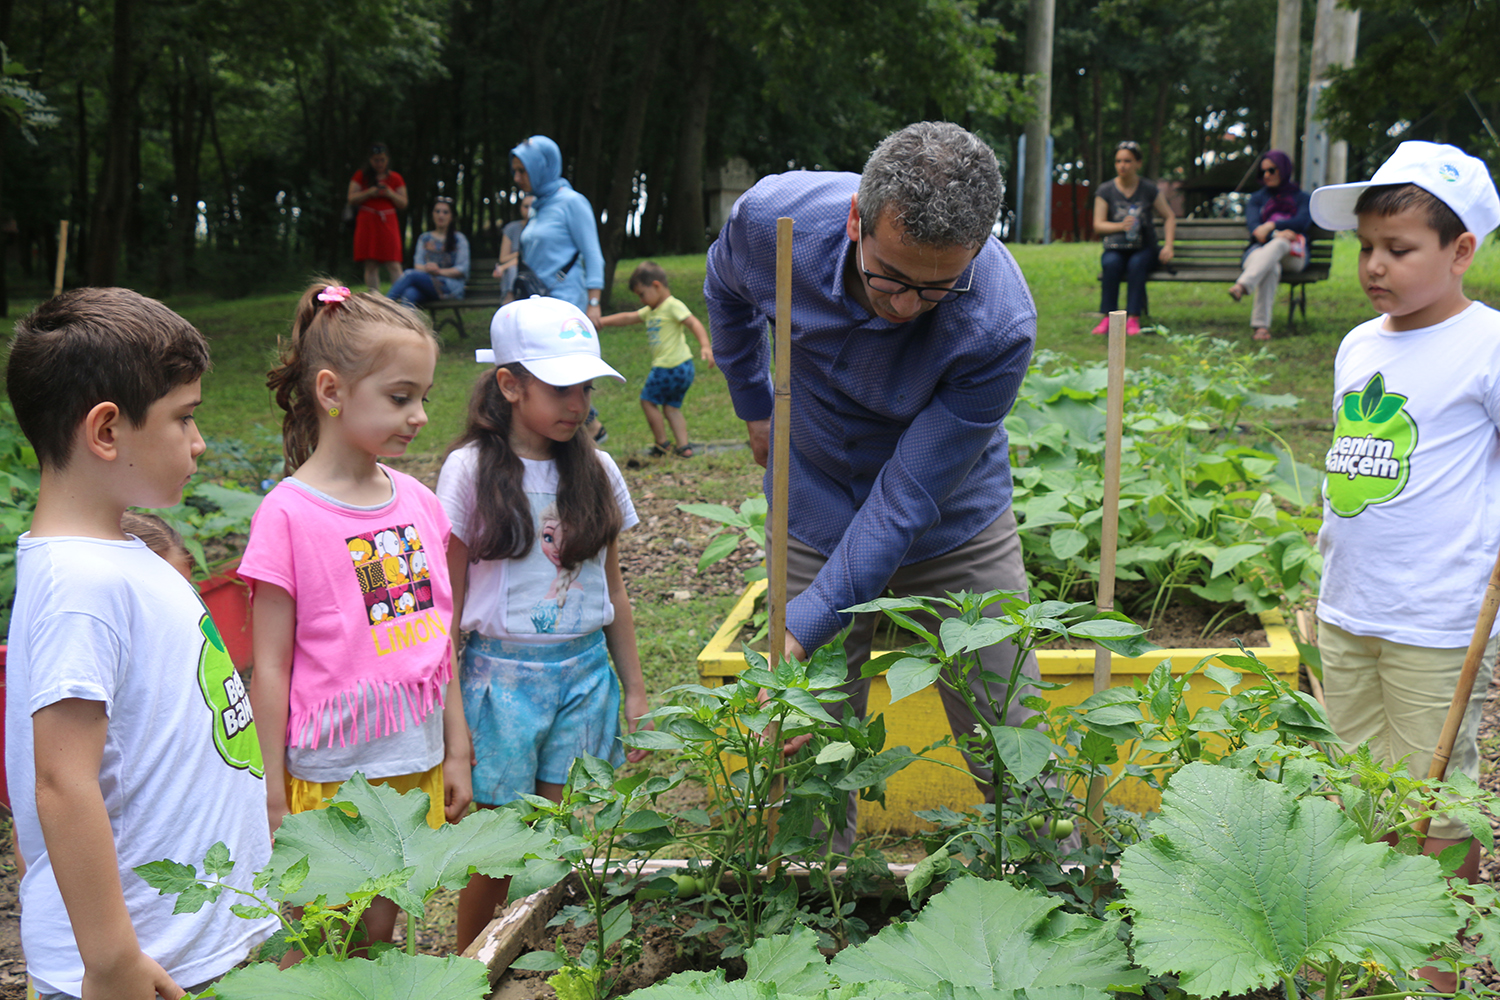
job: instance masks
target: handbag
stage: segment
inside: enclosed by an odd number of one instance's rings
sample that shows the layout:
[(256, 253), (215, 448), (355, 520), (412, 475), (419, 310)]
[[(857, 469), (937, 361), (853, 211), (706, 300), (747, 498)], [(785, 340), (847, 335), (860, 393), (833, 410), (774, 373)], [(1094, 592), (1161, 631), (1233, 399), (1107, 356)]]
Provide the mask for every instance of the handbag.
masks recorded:
[(578, 260), (580, 252), (575, 252), (568, 264), (557, 273), (557, 278), (553, 285), (546, 285), (537, 273), (519, 257), (516, 264), (516, 273), (512, 288), (513, 297), (518, 300), (528, 298), (535, 295), (548, 296), (552, 288), (564, 278)]

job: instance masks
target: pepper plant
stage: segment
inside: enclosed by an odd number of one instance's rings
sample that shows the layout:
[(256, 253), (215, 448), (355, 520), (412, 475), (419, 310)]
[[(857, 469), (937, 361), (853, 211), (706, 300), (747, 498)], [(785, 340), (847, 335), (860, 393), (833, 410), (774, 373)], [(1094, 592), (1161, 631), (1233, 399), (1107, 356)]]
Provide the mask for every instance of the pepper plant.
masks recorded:
[[(657, 727), (621, 737), (628, 746), (667, 751), (709, 791), (709, 806), (670, 817), (673, 836), (707, 861), (706, 892), (698, 905), (700, 919), (689, 935), (715, 934), (725, 956), (733, 958), (754, 942), (812, 915), (800, 907), (798, 885), (780, 869), (794, 860), (810, 866), (828, 904), (820, 922), (832, 945), (863, 937), (864, 927), (851, 916), (850, 886), (834, 877), (833, 832), (846, 827), (848, 792), (882, 802), (885, 780), (922, 756), (907, 747), (885, 747), (884, 719), (837, 718), (828, 709), (845, 699), (846, 660), (841, 642), (817, 649), (806, 663), (782, 659), (773, 672), (761, 654), (746, 650), (748, 666), (733, 683), (717, 688), (686, 684), (669, 690), (678, 699), (650, 714)], [(811, 737), (806, 747), (791, 756), (783, 754), (784, 741), (802, 735)]]
[(597, 940), (585, 945), (579, 957), (570, 956), (560, 938), (554, 951), (529, 952), (512, 963), (513, 968), (559, 972), (548, 980), (561, 1000), (598, 1000), (611, 994), (617, 977), (615, 972), (634, 961), (641, 953), (641, 944), (634, 936), (631, 909), (638, 873), (630, 870), (631, 864), (674, 842), (667, 819), (654, 809), (655, 797), (681, 783), (682, 772), (669, 777), (643, 771), (621, 776), (607, 760), (585, 755), (574, 760), (560, 802), (537, 796), (524, 797), (536, 811), (527, 818), (555, 839), (554, 849), (570, 866), (586, 898), (582, 906), (564, 907), (551, 925), (595, 926)]

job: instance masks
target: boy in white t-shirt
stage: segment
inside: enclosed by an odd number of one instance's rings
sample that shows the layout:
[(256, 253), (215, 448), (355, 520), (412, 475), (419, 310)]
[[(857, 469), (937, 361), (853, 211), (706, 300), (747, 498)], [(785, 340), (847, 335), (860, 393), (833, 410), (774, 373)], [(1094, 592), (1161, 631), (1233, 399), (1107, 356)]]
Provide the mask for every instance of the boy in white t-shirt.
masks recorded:
[[(1463, 279), (1481, 240), (1500, 223), (1500, 199), (1484, 163), (1449, 145), (1405, 141), (1368, 182), (1320, 187), (1310, 197), (1315, 222), (1330, 230), (1358, 228), (1360, 285), (1381, 316), (1355, 327), (1338, 348), (1335, 370), (1335, 440), (1327, 455), (1320, 547), (1326, 562), (1318, 608), (1319, 636), (1330, 720), (1350, 746), (1369, 740), (1374, 755), (1391, 763), (1407, 758), (1411, 773), (1425, 777), (1450, 704), (1500, 541), (1500, 314), (1464, 296)], [(1477, 725), (1494, 665), (1497, 642), (1493, 637), (1448, 768), (1478, 777)], [(1465, 825), (1438, 818), (1431, 825), (1427, 854), (1470, 840), (1471, 854), (1459, 873), (1474, 880), (1479, 848)], [(1454, 976), (1429, 967), (1422, 973), (1441, 989), (1452, 991)]]
[(9, 636), (5, 753), (23, 875), (21, 934), (30, 974), (40, 997), (177, 998), (230, 970), (275, 927), (274, 917), (252, 922), (232, 914), (230, 893), (192, 914), (173, 915), (176, 898), (157, 894), (132, 870), (164, 858), (198, 864), (217, 841), (225, 842), (236, 865), (230, 881), (244, 890), (270, 857), (261, 756), (246, 691), (203, 604), (178, 570), (120, 527), (125, 508), (175, 506), (205, 446), (193, 420), (209, 349), (200, 333), (164, 305), (124, 289), (80, 289), (47, 301), (15, 326), (6, 385), (17, 421), (38, 455), (42, 475), (30, 531), (18, 541), (16, 596)]
[[(602, 318), (598, 326), (625, 326), (645, 322), (654, 364), (643, 386), (640, 401), (655, 443), (649, 454), (659, 457), (674, 453), (683, 457), (692, 457), (694, 453), (682, 408), (685, 395), (695, 379), (695, 368), (684, 330), (691, 330), (700, 345), (700, 356), (711, 368), (716, 365), (707, 331), (683, 302), (672, 295), (664, 269), (654, 262), (646, 261), (636, 267), (629, 280), (629, 288), (642, 302), (642, 309), (612, 314)], [(666, 439), (670, 427), (673, 441)]]

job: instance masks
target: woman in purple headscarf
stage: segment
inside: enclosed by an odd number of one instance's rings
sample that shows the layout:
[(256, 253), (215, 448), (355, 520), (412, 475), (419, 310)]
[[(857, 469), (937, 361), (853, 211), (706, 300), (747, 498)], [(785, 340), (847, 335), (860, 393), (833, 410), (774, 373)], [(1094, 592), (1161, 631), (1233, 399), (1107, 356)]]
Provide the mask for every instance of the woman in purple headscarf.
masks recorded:
[(1271, 150), (1261, 159), (1260, 170), (1263, 187), (1252, 195), (1247, 208), (1246, 221), (1251, 240), (1244, 254), (1242, 273), (1228, 292), (1238, 302), (1248, 291), (1254, 293), (1251, 321), (1255, 341), (1271, 340), (1270, 325), (1276, 291), (1283, 271), (1301, 272), (1308, 259), (1307, 233), (1311, 227), (1310, 198), (1292, 179), (1293, 170), (1290, 158), (1281, 150)]

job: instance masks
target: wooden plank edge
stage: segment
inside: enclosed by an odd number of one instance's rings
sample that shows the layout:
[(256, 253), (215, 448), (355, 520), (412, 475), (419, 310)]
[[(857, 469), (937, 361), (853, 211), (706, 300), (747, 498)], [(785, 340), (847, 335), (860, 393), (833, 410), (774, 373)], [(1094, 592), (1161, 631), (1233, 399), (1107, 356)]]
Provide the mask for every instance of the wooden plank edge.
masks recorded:
[(526, 938), (540, 932), (560, 907), (568, 881), (564, 879), (551, 887), (541, 890), (507, 906), (462, 953), (463, 957), (474, 958), (486, 965), (489, 984), (493, 987), (524, 949)]

